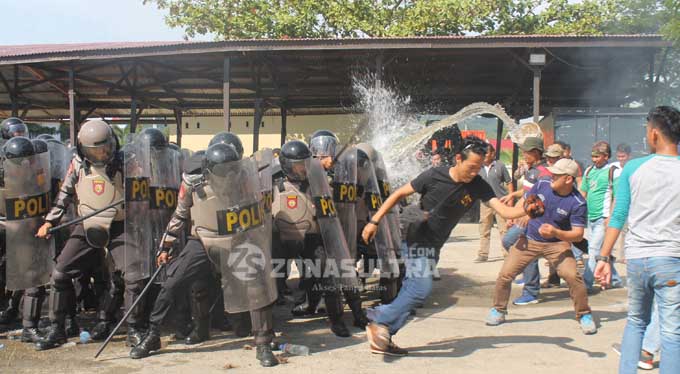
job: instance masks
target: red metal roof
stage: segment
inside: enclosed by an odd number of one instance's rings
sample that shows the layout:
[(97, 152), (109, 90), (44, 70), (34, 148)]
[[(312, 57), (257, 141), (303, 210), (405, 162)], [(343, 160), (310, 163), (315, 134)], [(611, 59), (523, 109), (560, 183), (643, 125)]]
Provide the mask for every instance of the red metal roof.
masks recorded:
[(327, 38), (307, 39), (301, 38), (267, 39), (241, 39), (209, 42), (189, 41), (164, 41), (85, 43), (20, 45), (0, 46), (0, 64), (92, 58), (108, 58), (185, 53), (218, 52), (231, 52), (265, 50), (294, 49), (382, 49), (409, 48), (463, 48), (531, 47), (534, 42), (536, 47), (552, 47), (561, 46), (592, 47), (610, 46), (659, 47), (670, 46), (670, 42), (664, 41), (660, 35), (605, 35), (601, 36), (585, 35), (499, 35), (477, 36), (429, 36), (366, 38), (347, 38), (339, 39)]

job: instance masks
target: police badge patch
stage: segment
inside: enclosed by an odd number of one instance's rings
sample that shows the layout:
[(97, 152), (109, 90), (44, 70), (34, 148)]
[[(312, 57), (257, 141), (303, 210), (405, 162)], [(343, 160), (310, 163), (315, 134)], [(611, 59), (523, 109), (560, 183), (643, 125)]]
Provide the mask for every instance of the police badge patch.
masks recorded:
[(93, 191), (96, 195), (100, 196), (101, 195), (105, 192), (105, 181), (99, 180), (94, 180), (93, 182), (92, 180), (92, 185)]
[(287, 207), (290, 209), (296, 209), (298, 205), (298, 196), (287, 196)]

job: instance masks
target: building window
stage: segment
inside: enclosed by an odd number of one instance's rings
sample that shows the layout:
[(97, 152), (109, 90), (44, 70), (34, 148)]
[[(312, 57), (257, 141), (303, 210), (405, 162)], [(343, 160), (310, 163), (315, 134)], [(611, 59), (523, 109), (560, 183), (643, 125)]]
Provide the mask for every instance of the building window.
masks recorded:
[(187, 121), (185, 124), (185, 129), (189, 129), (189, 124)]
[(196, 127), (198, 129), (200, 129), (200, 122), (197, 122)]

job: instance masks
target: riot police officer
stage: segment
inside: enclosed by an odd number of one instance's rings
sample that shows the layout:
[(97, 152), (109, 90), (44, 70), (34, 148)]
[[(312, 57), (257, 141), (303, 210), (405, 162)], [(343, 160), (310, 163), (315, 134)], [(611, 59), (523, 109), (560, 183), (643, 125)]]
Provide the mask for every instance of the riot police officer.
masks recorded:
[[(194, 344), (209, 339), (209, 310), (211, 305), (210, 285), (215, 272), (221, 273), (225, 304), (229, 312), (250, 311), (256, 347), (256, 356), (262, 366), (273, 366), (279, 363), (269, 347), (273, 339), (272, 316), (272, 305), (276, 297), (276, 289), (271, 274), (271, 261), (264, 246), (264, 240), (269, 234), (262, 224), (263, 212), (258, 196), (257, 167), (252, 159), (243, 160), (234, 146), (217, 142), (208, 148), (202, 161), (202, 174), (184, 174), (176, 209), (165, 233), (164, 249), (168, 250), (184, 230), (191, 216), (192, 235), (178, 257), (168, 263), (167, 277), (156, 300), (150, 319), (149, 333), (140, 344), (131, 350), (130, 356), (135, 359), (147, 357), (151, 351), (160, 349), (160, 327), (177, 298), (190, 290), (192, 301), (192, 316), (194, 328), (186, 340), (187, 344)], [(257, 269), (247, 268), (245, 274), (236, 267), (241, 261), (232, 261), (231, 256), (244, 251), (246, 257), (255, 256), (255, 262), (264, 266)], [(172, 256), (164, 250), (158, 257), (158, 263), (166, 263)]]
[[(106, 122), (99, 120), (91, 120), (82, 125), (78, 133), (77, 154), (72, 160), (67, 174), (51, 210), (35, 236), (42, 238), (49, 238), (48, 230), (61, 220), (72, 201), (77, 198), (77, 212), (82, 216), (99, 209), (109, 208), (75, 226), (73, 231), (57, 260), (51, 276), (51, 293), (49, 299), (51, 324), (44, 338), (37, 343), (37, 349), (41, 350), (54, 348), (66, 342), (65, 317), (74, 301), (75, 295), (72, 280), (87, 271), (106, 268), (105, 247), (112, 253), (124, 248), (126, 243), (124, 222), (125, 212), (120, 204), (111, 206), (115, 202), (121, 201), (124, 197), (123, 159), (117, 138), (112, 129)], [(98, 340), (106, 338), (115, 319), (115, 315), (122, 303), (123, 293), (123, 280), (117, 272), (109, 274), (107, 291), (102, 294), (99, 305), (98, 322), (93, 331), (92, 338)]]
[(13, 296), (20, 300), (23, 294), (22, 330), (21, 342), (34, 342), (39, 339), (38, 328), (42, 303), (46, 294), (44, 285), (49, 281), (49, 273), (51, 269), (51, 245), (39, 240), (36, 247), (33, 232), (40, 224), (42, 220), (41, 215), (46, 214), (50, 186), (49, 175), (49, 157), (46, 143), (40, 140), (33, 141), (21, 136), (15, 136), (7, 141), (3, 148), (4, 159), (3, 168), (7, 180), (5, 198), (10, 201), (12, 207), (7, 213), (6, 229), (7, 255), (7, 287), (13, 290)]
[[(295, 140), (283, 145), (279, 157), (281, 168), (287, 178), (274, 189), (273, 216), (281, 252), (287, 253), (286, 258), (300, 256), (303, 260), (319, 262), (320, 266), (310, 265), (310, 269), (322, 269), (322, 274), (315, 274), (313, 270), (307, 270), (304, 265), (298, 267), (302, 272), (302, 287), (308, 295), (309, 308), (315, 308), (321, 298), (324, 298), (332, 332), (339, 337), (349, 337), (350, 333), (342, 319), (343, 305), (340, 292), (342, 277), (329, 276), (326, 271), (329, 258), (341, 257), (345, 254), (349, 258), (349, 250), (341, 227), (334, 214), (325, 214), (318, 210), (321, 206), (321, 199), (316, 205), (314, 199), (319, 198), (324, 200), (323, 205), (328, 207), (329, 213), (334, 211), (331, 197), (313, 190), (310, 180), (311, 152), (305, 143)], [(325, 173), (316, 159), (319, 169), (321, 180), (315, 180), (315, 185), (330, 190)], [(336, 226), (330, 231), (319, 229), (322, 218), (335, 219)], [(333, 239), (322, 236), (329, 233), (334, 235)], [(309, 314), (314, 312), (310, 309)]]
[[(351, 257), (356, 258), (357, 219), (356, 214), (356, 150), (349, 145), (344, 148), (341, 155), (337, 155), (338, 137), (330, 130), (317, 130), (310, 137), (309, 147), (313, 157), (318, 159), (327, 173), (333, 192), (334, 201), (348, 246)], [(363, 330), (368, 322), (362, 308), (360, 296), (357, 289), (344, 288), (343, 293), (354, 317), (354, 326)]]
[[(14, 322), (18, 315), (19, 311), (19, 306), (23, 293), (23, 291), (5, 292), (6, 267), (5, 256), (5, 232), (4, 227), (0, 227), (0, 304), (4, 303), (6, 296), (8, 302), (5, 310), (0, 311), (0, 324), (9, 324)], [(0, 123), (0, 148), (11, 138), (17, 136), (24, 136), (28, 134), (28, 130), (26, 124), (20, 119), (15, 117), (11, 117), (4, 120)], [(0, 215), (5, 216), (4, 188), (4, 178), (2, 175), (2, 164), (3, 156), (0, 154)]]

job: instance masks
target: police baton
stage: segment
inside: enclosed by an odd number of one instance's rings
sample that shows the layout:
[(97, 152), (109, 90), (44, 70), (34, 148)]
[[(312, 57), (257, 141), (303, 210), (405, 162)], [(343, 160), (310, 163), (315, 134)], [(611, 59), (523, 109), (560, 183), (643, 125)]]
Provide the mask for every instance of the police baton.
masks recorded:
[[(140, 302), (151, 287), (161, 271), (165, 267), (167, 263), (162, 263), (150, 278), (148, 282), (137, 298), (128, 309), (122, 318), (117, 324), (103, 343), (97, 352), (94, 357), (96, 359), (111, 341), (113, 337), (135, 308), (139, 302)], [(163, 244), (168, 233), (164, 233), (157, 253), (162, 253)], [(172, 251), (172, 247), (169, 252), (168, 251), (169, 255)]]
[(84, 216), (79, 217), (73, 220), (59, 225), (51, 228), (48, 230), (48, 234), (51, 234), (61, 229), (72, 225), (77, 224), (89, 218), (99, 214), (111, 208), (124, 203), (124, 199), (121, 199), (105, 207), (88, 214)]

